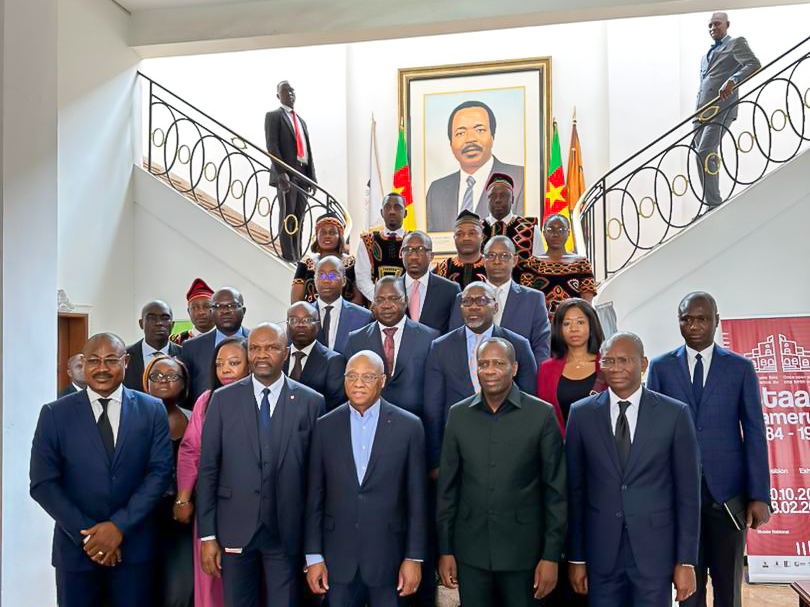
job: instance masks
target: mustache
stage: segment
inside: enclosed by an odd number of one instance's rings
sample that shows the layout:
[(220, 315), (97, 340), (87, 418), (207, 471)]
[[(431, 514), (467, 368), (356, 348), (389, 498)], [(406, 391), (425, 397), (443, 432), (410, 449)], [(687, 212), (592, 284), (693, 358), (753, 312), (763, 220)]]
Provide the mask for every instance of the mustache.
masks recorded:
[(97, 373), (92, 375), (92, 378), (96, 380), (103, 380), (112, 379), (112, 375), (108, 373), (103, 372), (101, 373)]
[(466, 153), (470, 151), (482, 151), (482, 147), (475, 143), (469, 143), (462, 149), (462, 153)]

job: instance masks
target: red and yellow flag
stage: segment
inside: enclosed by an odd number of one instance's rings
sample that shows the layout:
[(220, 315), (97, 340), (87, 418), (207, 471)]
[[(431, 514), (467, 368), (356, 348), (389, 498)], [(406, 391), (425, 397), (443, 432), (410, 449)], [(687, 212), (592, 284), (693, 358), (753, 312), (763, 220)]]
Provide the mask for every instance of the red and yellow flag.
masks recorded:
[[(549, 162), (547, 189), (545, 196), (543, 215), (543, 221), (552, 214), (559, 214), (564, 216), (571, 222), (571, 217), (566, 195), (565, 178), (561, 161), (561, 156), (558, 129), (556, 120), (553, 120), (553, 128), (551, 154)], [(571, 234), (566, 244), (566, 250), (571, 251), (573, 247), (573, 238)]]
[(400, 124), (393, 182), (393, 190), (404, 197), (406, 204), (406, 208), (407, 214), (404, 221), (404, 227), (407, 232), (416, 229), (415, 216), (413, 206), (412, 188), (409, 163), (405, 138), (404, 120)]
[(582, 157), (579, 139), (577, 129), (576, 114), (574, 113), (568, 162), (567, 181), (567, 199), (570, 211), (573, 218), (573, 211), (576, 204), (585, 191), (584, 169), (582, 163)]

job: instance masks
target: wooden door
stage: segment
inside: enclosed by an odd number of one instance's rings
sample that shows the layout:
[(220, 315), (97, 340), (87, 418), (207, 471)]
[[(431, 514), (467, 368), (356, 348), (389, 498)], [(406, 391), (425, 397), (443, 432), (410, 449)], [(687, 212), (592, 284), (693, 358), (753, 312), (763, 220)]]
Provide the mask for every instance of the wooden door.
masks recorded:
[(70, 357), (80, 352), (88, 338), (88, 318), (87, 314), (59, 313), (58, 318), (58, 354), (57, 377), (57, 388), (59, 392), (71, 382), (67, 372), (67, 363)]

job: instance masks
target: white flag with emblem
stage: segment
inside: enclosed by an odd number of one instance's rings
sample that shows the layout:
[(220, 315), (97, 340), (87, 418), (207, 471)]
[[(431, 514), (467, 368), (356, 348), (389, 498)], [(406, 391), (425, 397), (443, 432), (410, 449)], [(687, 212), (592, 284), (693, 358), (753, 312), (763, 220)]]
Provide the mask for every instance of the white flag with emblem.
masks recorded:
[(383, 190), (377, 152), (376, 137), (376, 123), (372, 113), (370, 135), (369, 166), (369, 178), (367, 183), (365, 200), (366, 212), (366, 229), (370, 229), (376, 227), (383, 227), (381, 214), (383, 194)]

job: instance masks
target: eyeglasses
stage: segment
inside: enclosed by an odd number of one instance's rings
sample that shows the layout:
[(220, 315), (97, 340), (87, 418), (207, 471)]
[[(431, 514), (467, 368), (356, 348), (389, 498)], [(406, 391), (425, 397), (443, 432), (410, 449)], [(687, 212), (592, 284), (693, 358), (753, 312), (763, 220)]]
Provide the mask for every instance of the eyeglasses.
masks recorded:
[(486, 296), (481, 296), (477, 297), (465, 297), (461, 299), (461, 306), (466, 307), (474, 306), (484, 307), (495, 300), (491, 298)]
[(432, 250), (426, 247), (422, 246), (410, 247), (412, 246), (405, 246), (407, 247), (402, 247), (400, 252), (402, 257), (403, 256), (414, 254), (421, 256), (425, 256), (428, 252), (432, 252)]
[(121, 366), (126, 355), (126, 354), (119, 357), (107, 357), (103, 359), (96, 357), (88, 357), (84, 359), (85, 364), (85, 368), (96, 368), (102, 366), (102, 364), (108, 368), (117, 368)]
[(243, 307), (241, 303), (235, 302), (224, 304), (212, 304), (211, 308), (216, 311), (237, 311)]
[(372, 373), (358, 374), (353, 372), (349, 372), (344, 375), (345, 380), (350, 383), (353, 384), (360, 380), (366, 385), (371, 384), (382, 376), (379, 374), (370, 374)]
[(333, 281), (343, 277), (341, 274), (334, 272), (327, 273), (320, 273), (318, 276), (319, 280), (326, 281), (326, 280)]
[(181, 375), (176, 373), (169, 374), (165, 374), (158, 372), (153, 372), (148, 375), (148, 379), (153, 382), (160, 382), (164, 380), (171, 383), (177, 381), (181, 379)]
[(403, 300), (403, 295), (398, 296), (380, 297), (374, 297), (374, 305), (382, 305), (386, 303), (396, 304)]
[(634, 358), (619, 357), (617, 358), (603, 358), (599, 361), (602, 368), (627, 368), (638, 359)]
[(544, 232), (550, 233), (553, 234), (561, 234), (563, 233), (568, 232), (568, 228), (562, 227), (558, 227), (560, 228), (548, 226), (544, 228)]
[(511, 261), (514, 257), (512, 253), (505, 252), (503, 253), (487, 253), (482, 256), (488, 261), (492, 261), (499, 260), (503, 262), (507, 262)]
[(309, 317), (303, 318), (291, 317), (287, 317), (287, 324), (292, 327), (301, 326), (310, 326), (318, 323), (317, 319)]

